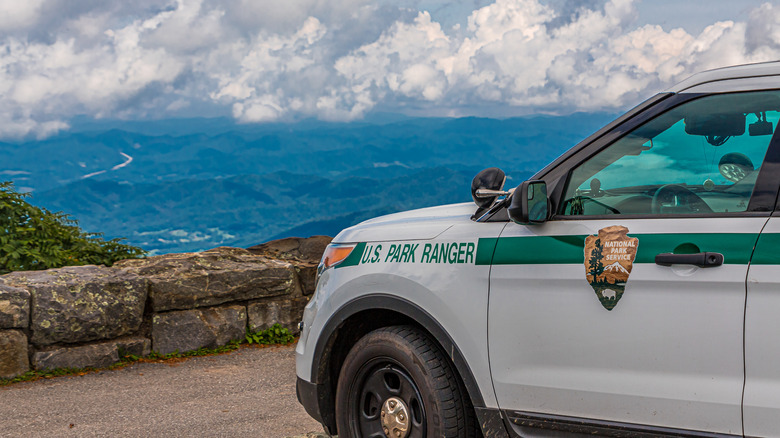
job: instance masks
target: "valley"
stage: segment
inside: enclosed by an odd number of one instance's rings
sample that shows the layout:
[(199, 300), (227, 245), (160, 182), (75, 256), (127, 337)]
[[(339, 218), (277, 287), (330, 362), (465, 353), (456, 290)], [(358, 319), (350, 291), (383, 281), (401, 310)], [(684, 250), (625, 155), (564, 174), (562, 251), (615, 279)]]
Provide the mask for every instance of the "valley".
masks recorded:
[(470, 201), (470, 179), (484, 167), (499, 166), (508, 173), (507, 187), (516, 185), (612, 118), (610, 114), (581, 114), (562, 117), (544, 116), (508, 119), (387, 117), (388, 122), (329, 123), (306, 120), (288, 124), (240, 125), (228, 119), (188, 119), (136, 122), (77, 120), (70, 131), (47, 139), (0, 144), (0, 180), (9, 180), (32, 196), (30, 202), (53, 211), (62, 211), (77, 219), (85, 231), (103, 233), (108, 238), (125, 237), (129, 243), (156, 253), (202, 250), (222, 245), (248, 246), (278, 237), (336, 233), (341, 229), (377, 215), (441, 204)]

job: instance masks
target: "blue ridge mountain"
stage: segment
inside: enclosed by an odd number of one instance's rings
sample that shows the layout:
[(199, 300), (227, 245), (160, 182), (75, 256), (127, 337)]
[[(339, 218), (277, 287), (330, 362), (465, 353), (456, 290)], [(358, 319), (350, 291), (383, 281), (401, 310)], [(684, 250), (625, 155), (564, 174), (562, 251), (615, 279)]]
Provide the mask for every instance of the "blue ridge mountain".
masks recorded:
[(273, 238), (294, 235), (329, 234), (373, 216), (408, 209), (470, 200), (470, 180), (482, 167), (499, 166), (508, 172), (507, 187), (513, 186), (612, 118), (610, 114), (575, 114), (563, 117), (545, 116), (507, 119), (394, 117), (385, 123), (375, 120), (347, 123), (331, 123), (309, 120), (292, 123), (241, 125), (227, 119), (188, 119), (128, 122), (75, 119), (72, 130), (47, 139), (0, 143), (0, 180), (12, 180), (21, 189), (32, 192), (31, 202), (54, 211), (63, 211), (78, 219), (86, 231), (103, 233), (107, 237), (126, 237), (128, 242), (158, 253), (201, 250), (221, 245), (249, 246)]

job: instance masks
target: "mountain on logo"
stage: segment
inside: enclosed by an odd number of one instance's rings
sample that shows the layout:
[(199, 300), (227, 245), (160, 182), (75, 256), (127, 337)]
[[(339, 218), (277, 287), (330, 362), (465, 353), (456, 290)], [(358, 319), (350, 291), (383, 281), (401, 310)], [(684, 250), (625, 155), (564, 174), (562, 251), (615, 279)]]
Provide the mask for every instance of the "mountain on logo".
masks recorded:
[[(625, 288), (635, 259), (638, 245), (638, 238), (628, 236), (628, 228), (618, 225), (614, 225), (599, 230), (597, 235), (586, 236), (584, 247), (584, 260), (586, 279), (593, 289), (601, 304), (608, 310), (612, 310), (625, 292)], [(604, 266), (603, 261), (608, 260), (615, 260), (611, 254), (620, 254), (620, 260)]]
[(604, 272), (616, 272), (614, 271), (625, 273), (623, 274), (629, 275), (629, 271), (627, 271), (619, 262), (615, 262), (610, 265), (609, 265), (604, 268)]

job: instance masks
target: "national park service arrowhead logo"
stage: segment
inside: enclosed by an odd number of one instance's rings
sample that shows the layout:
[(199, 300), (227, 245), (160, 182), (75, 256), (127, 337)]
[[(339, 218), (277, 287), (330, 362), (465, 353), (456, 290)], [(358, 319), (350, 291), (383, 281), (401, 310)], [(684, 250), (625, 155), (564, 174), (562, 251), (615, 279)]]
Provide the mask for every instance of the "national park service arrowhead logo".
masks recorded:
[(600, 229), (597, 235), (586, 236), (584, 250), (584, 261), (586, 277), (604, 308), (611, 311), (623, 295), (636, 255), (638, 247), (638, 238), (627, 237), (628, 228), (617, 225)]

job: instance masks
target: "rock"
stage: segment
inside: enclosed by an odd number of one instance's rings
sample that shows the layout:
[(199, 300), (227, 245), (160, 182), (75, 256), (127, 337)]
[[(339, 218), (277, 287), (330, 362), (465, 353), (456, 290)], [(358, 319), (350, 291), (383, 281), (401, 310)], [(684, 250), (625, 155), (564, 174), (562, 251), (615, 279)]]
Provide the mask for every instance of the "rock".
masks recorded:
[(116, 340), (116, 343), (120, 358), (127, 354), (142, 357), (148, 356), (151, 352), (151, 340), (143, 337), (131, 337)]
[(299, 332), (298, 327), (298, 322), (302, 320), (303, 310), (308, 302), (308, 298), (299, 298), (290, 300), (280, 300), (264, 301), (251, 303), (247, 306), (248, 324), (249, 330), (253, 332), (267, 329), (277, 322), (288, 329), (291, 333), (296, 334)]
[(13, 287), (0, 283), (0, 329), (7, 328), (27, 328), (29, 324), (30, 300), (30, 293), (25, 289)]
[(114, 340), (99, 342), (80, 346), (70, 347), (66, 346), (60, 347), (46, 347), (42, 350), (36, 351), (33, 355), (33, 365), (35, 369), (76, 368), (84, 368), (88, 367), (103, 368), (110, 366), (120, 360), (120, 352), (126, 354), (132, 354), (136, 356), (148, 356), (151, 350), (151, 340), (141, 337), (127, 337)]
[(10, 379), (29, 371), (28, 348), (28, 341), (26, 336), (21, 331), (15, 330), (4, 330), (0, 332), (0, 378), (5, 378)]
[(118, 337), (136, 331), (141, 324), (147, 293), (147, 281), (137, 275), (108, 267), (90, 265), (37, 271), (15, 272), (0, 277), (0, 282), (12, 286), (24, 288), (31, 293), (31, 342), (39, 346), (57, 343), (74, 343)]
[(119, 361), (118, 351), (116, 342), (100, 342), (81, 346), (71, 347), (57, 347), (35, 352), (32, 358), (34, 368), (38, 370), (61, 368), (84, 368), (88, 367), (99, 368), (105, 368)]
[(313, 236), (308, 238), (292, 237), (275, 240), (250, 247), (248, 251), (257, 254), (271, 256), (277, 258), (302, 260), (319, 263), (326, 247), (331, 242), (333, 238), (328, 236)]
[(231, 305), (227, 306), (183, 311), (173, 311), (154, 315), (152, 322), (152, 338), (154, 350), (163, 355), (177, 351), (182, 352), (194, 350), (204, 347), (213, 348), (227, 344), (231, 340), (241, 339), (245, 337), (247, 316), (246, 307), (239, 305)]
[(303, 295), (311, 295), (315, 292), (316, 288), (317, 266), (318, 264), (306, 262), (294, 262), (295, 266), (298, 273)]
[(222, 247), (199, 253), (170, 254), (141, 259), (118, 261), (114, 266), (147, 278), (150, 282), (150, 294), (153, 310), (157, 312), (213, 306), (232, 301), (240, 301), (280, 295), (300, 295), (300, 286), (293, 266), (289, 263), (255, 255), (244, 249)]
[(252, 253), (265, 256), (289, 261), (296, 267), (301, 282), (304, 295), (310, 295), (315, 291), (317, 267), (327, 245), (332, 241), (332, 237), (326, 236), (313, 236), (308, 238), (291, 237), (267, 242), (262, 244), (253, 246), (247, 249)]

